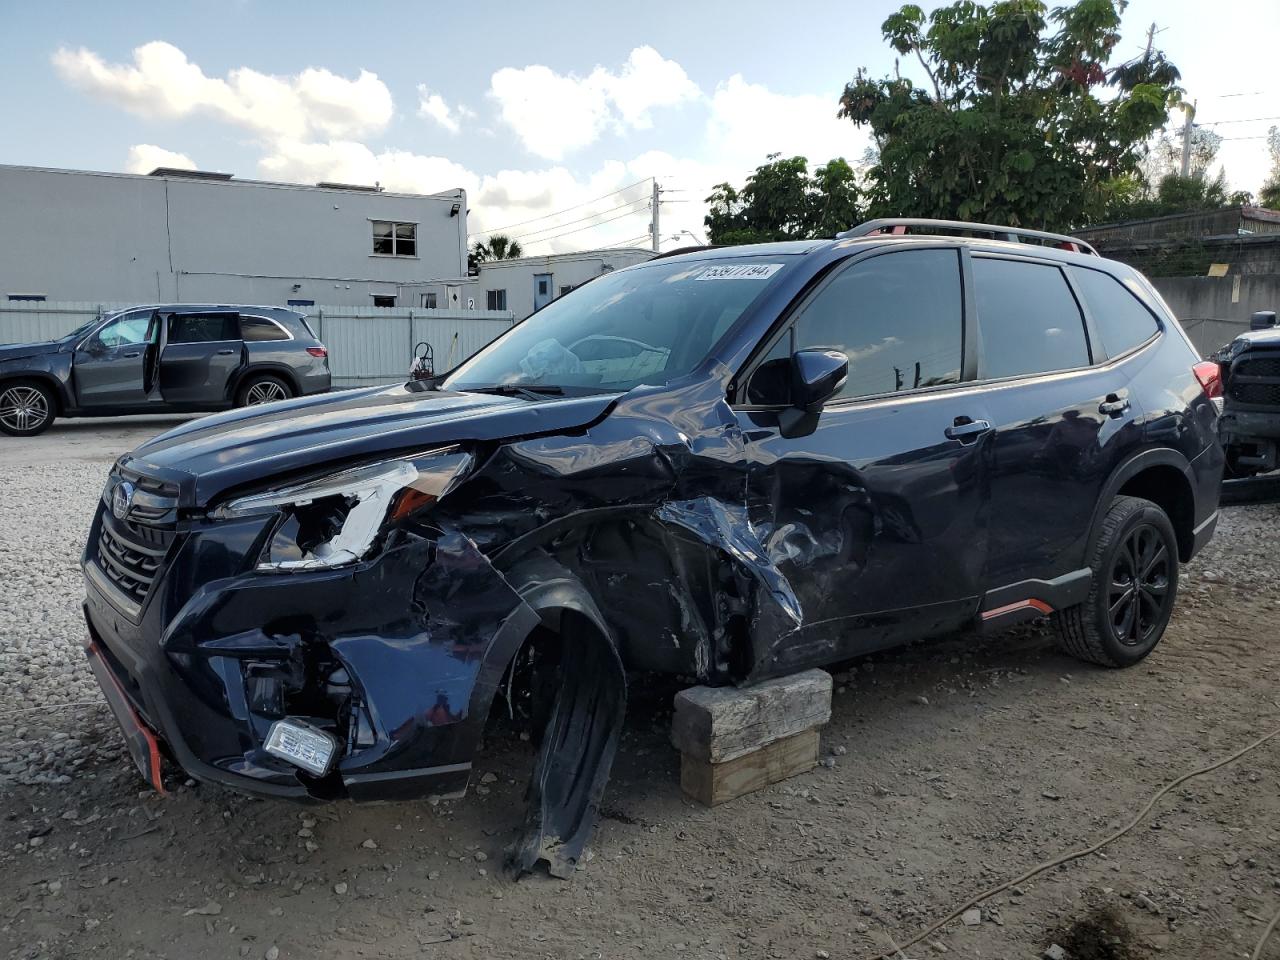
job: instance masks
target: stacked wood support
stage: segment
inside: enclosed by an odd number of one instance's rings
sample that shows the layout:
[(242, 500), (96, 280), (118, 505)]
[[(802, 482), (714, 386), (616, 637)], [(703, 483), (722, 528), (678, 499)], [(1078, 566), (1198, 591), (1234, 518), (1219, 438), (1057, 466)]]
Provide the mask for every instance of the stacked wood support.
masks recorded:
[(812, 670), (745, 688), (691, 687), (676, 695), (671, 740), (681, 753), (681, 785), (686, 794), (709, 807), (717, 805), (813, 768), (818, 758), (820, 728), (830, 720), (832, 677), (822, 670)]

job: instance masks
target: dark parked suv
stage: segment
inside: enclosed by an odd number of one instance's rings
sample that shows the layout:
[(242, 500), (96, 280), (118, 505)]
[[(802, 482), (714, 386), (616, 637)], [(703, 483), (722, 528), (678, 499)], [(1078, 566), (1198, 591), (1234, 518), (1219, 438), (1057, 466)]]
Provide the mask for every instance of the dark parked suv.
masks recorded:
[(0, 432), (15, 436), (33, 436), (47, 429), (57, 416), (99, 416), (180, 411), (211, 411), (257, 404), (329, 391), (330, 377), (327, 351), (301, 314), (282, 308), (180, 304), (140, 306), (98, 317), (60, 339), (49, 342), (0, 346)]
[(147, 776), (160, 788), (162, 752), (196, 777), (275, 797), (382, 799), (462, 792), (489, 712), (527, 722), (538, 746), (527, 829), (512, 851), (517, 866), (569, 870), (583, 848), (621, 729), (628, 668), (684, 675), (712, 685), (752, 683), (944, 632), (1050, 617), (1067, 652), (1107, 667), (1136, 664), (1158, 644), (1174, 606), (1180, 568), (1213, 534), (1223, 459), (1216, 435), (1217, 366), (1198, 359), (1176, 320), (1142, 276), (1066, 237), (972, 224), (880, 220), (831, 240), (694, 250), (605, 275), (555, 301), (448, 373), (423, 381), (317, 397), (190, 422), (140, 446), (111, 470), (84, 557), (90, 660)]
[(1280, 469), (1280, 329), (1277, 325), (1276, 312), (1267, 310), (1252, 314), (1250, 332), (1242, 334), (1218, 351), (1214, 358), (1220, 364), (1225, 406), (1220, 423), (1220, 435), (1226, 455), (1228, 474), (1236, 479)]

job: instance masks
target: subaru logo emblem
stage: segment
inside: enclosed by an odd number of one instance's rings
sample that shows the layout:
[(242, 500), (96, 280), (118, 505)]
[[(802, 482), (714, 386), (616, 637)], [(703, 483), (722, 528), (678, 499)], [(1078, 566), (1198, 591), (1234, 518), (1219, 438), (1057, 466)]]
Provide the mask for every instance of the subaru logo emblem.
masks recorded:
[(114, 489), (111, 501), (111, 510), (114, 517), (118, 520), (124, 520), (131, 508), (135, 491), (134, 485), (126, 481), (121, 481)]

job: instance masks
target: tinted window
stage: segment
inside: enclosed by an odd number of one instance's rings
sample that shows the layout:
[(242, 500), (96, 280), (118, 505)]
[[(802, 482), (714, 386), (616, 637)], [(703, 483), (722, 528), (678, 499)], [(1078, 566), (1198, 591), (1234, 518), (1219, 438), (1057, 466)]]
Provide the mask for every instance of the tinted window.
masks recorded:
[(1073, 274), (1093, 318), (1095, 327), (1107, 355), (1112, 357), (1122, 354), (1144, 342), (1158, 331), (1156, 319), (1118, 279), (1099, 271), (1082, 268), (1073, 268)]
[(175, 315), (170, 318), (169, 343), (191, 343), (224, 341), (238, 339), (236, 314), (219, 313), (217, 314), (203, 314)]
[(854, 398), (959, 382), (961, 374), (963, 313), (958, 253), (946, 250), (923, 250), (887, 254), (855, 264), (838, 275), (803, 308), (795, 323), (794, 349), (833, 348), (849, 356), (849, 378), (839, 396)]
[(263, 318), (242, 317), (240, 322), (241, 338), (246, 341), (252, 342), (289, 340), (289, 336), (281, 327), (271, 320)]
[(1089, 359), (1082, 315), (1060, 269), (1054, 266), (1017, 261), (974, 257), (973, 264), (977, 309), (984, 353), (979, 363), (979, 378), (990, 379), (1068, 369), (1088, 365)]

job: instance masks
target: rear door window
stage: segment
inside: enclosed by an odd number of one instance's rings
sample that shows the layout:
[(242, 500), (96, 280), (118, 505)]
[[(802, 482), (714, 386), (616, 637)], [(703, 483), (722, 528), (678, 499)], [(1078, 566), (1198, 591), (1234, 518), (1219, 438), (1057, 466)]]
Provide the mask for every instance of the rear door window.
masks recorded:
[(980, 379), (994, 379), (1036, 374), (1087, 366), (1090, 358), (1082, 314), (1061, 269), (1056, 266), (1015, 260), (974, 257), (972, 263), (976, 294), (975, 298), (982, 345), (978, 374)]
[(794, 349), (836, 349), (849, 357), (849, 376), (838, 398), (866, 397), (960, 382), (962, 367), (963, 315), (959, 253), (954, 250), (899, 251), (867, 259), (847, 267), (803, 306), (794, 323)]
[(227, 341), (239, 339), (237, 316), (232, 313), (213, 313), (209, 314), (176, 314), (170, 317), (169, 334), (169, 343), (194, 343)]
[(1118, 356), (1142, 344), (1159, 331), (1155, 317), (1121, 281), (1106, 273), (1088, 268), (1072, 267), (1073, 276), (1092, 317), (1094, 328), (1108, 357)]
[(289, 334), (275, 322), (269, 319), (254, 317), (241, 317), (240, 324), (241, 338), (247, 342), (284, 341), (290, 339)]

